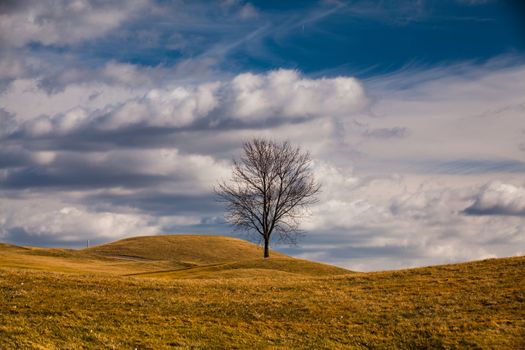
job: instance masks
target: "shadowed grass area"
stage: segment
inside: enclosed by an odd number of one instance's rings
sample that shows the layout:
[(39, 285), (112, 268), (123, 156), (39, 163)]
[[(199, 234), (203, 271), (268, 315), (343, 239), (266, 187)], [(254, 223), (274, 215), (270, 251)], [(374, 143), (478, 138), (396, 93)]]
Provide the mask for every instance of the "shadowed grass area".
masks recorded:
[(324, 264), (317, 263), (305, 260), (287, 257), (285, 258), (263, 258), (219, 264), (212, 264), (204, 266), (199, 266), (183, 269), (153, 272), (147, 272), (135, 274), (144, 277), (152, 277), (173, 279), (182, 278), (204, 278), (208, 279), (227, 278), (246, 278), (281, 276), (323, 276), (347, 274), (351, 273), (351, 271), (333, 266)]
[[(476, 262), (387, 272), (334, 274), (332, 270), (313, 276), (304, 273), (303, 261), (290, 258), (258, 259), (189, 268), (171, 272), (161, 278), (120, 276), (99, 271), (95, 273), (64, 273), (5, 267), (0, 257), (0, 348), (120, 348), (157, 349), (172, 348), (191, 349), (236, 348), (256, 349), (277, 348), (303, 349), (432, 348), (484, 348), (525, 349), (525, 257), (494, 259)], [(1, 252), (20, 248), (1, 246)], [(129, 266), (120, 271), (133, 271)], [(96, 264), (107, 261), (93, 260)]]

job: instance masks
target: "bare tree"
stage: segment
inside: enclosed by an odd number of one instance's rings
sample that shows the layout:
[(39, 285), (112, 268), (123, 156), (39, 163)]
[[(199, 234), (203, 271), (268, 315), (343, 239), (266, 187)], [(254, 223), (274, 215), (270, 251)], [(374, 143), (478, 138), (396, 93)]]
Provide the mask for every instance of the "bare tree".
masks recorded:
[(264, 258), (269, 257), (269, 243), (273, 233), (277, 233), (281, 242), (295, 243), (300, 233), (298, 220), (304, 216), (308, 207), (317, 201), (316, 196), (320, 189), (320, 185), (316, 183), (310, 167), (311, 159), (308, 152), (304, 152), (298, 147), (294, 147), (288, 142), (278, 142), (259, 138), (243, 143), (243, 154), (239, 160), (234, 160), (232, 179), (229, 183), (221, 182), (215, 190), (221, 201), (227, 204), (227, 221), (234, 225), (236, 229), (256, 233), (264, 243)]

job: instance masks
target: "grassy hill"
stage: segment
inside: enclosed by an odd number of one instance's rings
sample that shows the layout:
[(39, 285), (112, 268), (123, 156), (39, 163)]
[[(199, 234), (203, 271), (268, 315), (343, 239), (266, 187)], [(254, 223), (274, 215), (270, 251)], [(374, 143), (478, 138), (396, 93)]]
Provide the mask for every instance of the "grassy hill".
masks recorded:
[(269, 258), (261, 258), (224, 263), (199, 266), (193, 266), (188, 268), (139, 273), (131, 274), (135, 276), (172, 279), (183, 278), (215, 279), (232, 278), (276, 277), (325, 276), (347, 274), (352, 273), (351, 271), (329, 265), (317, 263), (305, 260), (286, 257), (273, 257)]
[(270, 276), (275, 274), (316, 275), (325, 275), (351, 273), (350, 271), (333, 266), (297, 259), (272, 251), (270, 260), (262, 258), (262, 248), (252, 243), (232, 237), (197, 235), (160, 235), (158, 236), (134, 237), (110, 243), (79, 250), (52, 248), (22, 247), (0, 244), (0, 267), (35, 269), (53, 272), (92, 273), (149, 277), (176, 278), (224, 278)]
[[(266, 259), (250, 256), (247, 251), (255, 247), (247, 243), (248, 250), (239, 249), (241, 260), (228, 261), (227, 257), (216, 257), (204, 249), (192, 248), (187, 235), (180, 238), (188, 244), (175, 244), (177, 237), (159, 237), (126, 240), (79, 251), (20, 247), (0, 245), (0, 348), (66, 348), (211, 349), (215, 348), (278, 349), (460, 348), (525, 349), (525, 257), (484, 260), (470, 263), (371, 273), (357, 273), (283, 256)], [(171, 247), (158, 248), (157, 243), (173, 242)], [(233, 246), (243, 246), (244, 242), (233, 239)], [(228, 241), (219, 239), (222, 245)]]
[[(82, 252), (96, 254), (102, 256), (129, 259), (160, 261), (170, 261), (175, 264), (179, 264), (183, 267), (190, 266), (197, 266), (230, 262), (235, 261), (255, 259), (262, 256), (262, 249), (255, 244), (236, 238), (220, 236), (196, 235), (160, 235), (156, 236), (134, 237), (82, 250)], [(274, 257), (284, 257), (286, 256), (277, 252), (272, 252)]]

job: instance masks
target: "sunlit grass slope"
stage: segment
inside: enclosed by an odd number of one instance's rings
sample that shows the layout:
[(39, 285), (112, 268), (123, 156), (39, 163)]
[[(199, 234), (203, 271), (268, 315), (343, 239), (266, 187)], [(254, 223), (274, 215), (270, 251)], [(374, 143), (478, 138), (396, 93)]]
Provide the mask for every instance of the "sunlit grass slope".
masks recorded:
[(158, 236), (135, 237), (80, 250), (50, 248), (20, 247), (9, 245), (0, 245), (0, 267), (26, 268), (57, 272), (97, 273), (167, 278), (214, 278), (259, 277), (288, 274), (289, 277), (300, 275), (318, 276), (323, 275), (350, 273), (350, 271), (332, 266), (293, 258), (272, 250), (270, 259), (262, 259), (262, 248), (250, 242), (230, 237), (198, 235), (162, 235)]
[(171, 268), (154, 271), (131, 273), (130, 274), (145, 277), (174, 278), (210, 278), (261, 277), (279, 274), (308, 275), (325, 275), (351, 273), (350, 271), (333, 266), (292, 258), (272, 250), (270, 259), (261, 258), (263, 252), (261, 247), (249, 242), (237, 238), (218, 236), (196, 235), (163, 235), (158, 236), (134, 237), (103, 245), (86, 249), (81, 252), (108, 257), (142, 261), (163, 262)]
[[(106, 348), (127, 349), (214, 349), (231, 348), (254, 349), (370, 349), (378, 348), (399, 349), (455, 348), (490, 349), (525, 349), (525, 257), (503, 258), (470, 263), (394, 271), (323, 276), (296, 276), (291, 272), (273, 273), (261, 278), (163, 279), (119, 276), (106, 274), (59, 273), (7, 267), (0, 268), (0, 349)], [(256, 271), (265, 263), (280, 263), (279, 257), (272, 261), (255, 260)], [(217, 273), (228, 273), (228, 269), (222, 269)]]
[[(182, 263), (192, 265), (203, 265), (221, 263), (234, 261), (254, 259), (262, 256), (262, 249), (256, 245), (240, 239), (230, 237), (202, 235), (160, 235), (154, 236), (134, 237), (82, 250), (85, 252), (98, 254), (104, 256), (153, 260), (164, 260)], [(277, 252), (272, 252), (272, 256), (282, 257), (285, 256)]]
[(138, 263), (114, 259), (109, 259), (93, 255), (86, 254), (81, 251), (70, 249), (29, 247), (22, 247), (4, 244), (0, 244), (0, 267), (40, 270), (54, 272), (122, 274), (137, 271), (147, 271), (160, 268), (160, 266), (146, 265)]

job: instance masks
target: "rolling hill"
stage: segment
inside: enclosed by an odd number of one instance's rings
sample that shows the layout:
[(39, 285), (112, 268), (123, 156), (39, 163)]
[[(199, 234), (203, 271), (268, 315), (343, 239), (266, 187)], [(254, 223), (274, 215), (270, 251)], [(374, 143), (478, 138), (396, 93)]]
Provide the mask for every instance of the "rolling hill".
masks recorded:
[(31, 248), (0, 244), (0, 349), (53, 349), (57, 348), (216, 349), (230, 348), (247, 349), (369, 349), (373, 348), (408, 349), (438, 348), (525, 349), (525, 257), (504, 258), (403, 270), (368, 273), (358, 273), (277, 254), (269, 259), (259, 258), (260, 250), (255, 245), (232, 238), (200, 236), (156, 236), (128, 239), (82, 250)]
[[(254, 244), (240, 239), (222, 236), (196, 235), (159, 235), (153, 236), (133, 237), (106, 244), (96, 246), (82, 250), (84, 252), (92, 253), (109, 256), (117, 256), (153, 260), (161, 260), (186, 261), (192, 264), (210, 264), (238, 260), (254, 259), (261, 256), (262, 252), (261, 248)], [(283, 255), (276, 252), (274, 255), (282, 257)]]
[(59, 272), (96, 273), (107, 273), (132, 276), (174, 278), (251, 277), (280, 274), (305, 275), (328, 275), (350, 273), (350, 271), (337, 267), (294, 258), (273, 251), (269, 259), (262, 258), (262, 248), (252, 243), (232, 237), (199, 235), (161, 235), (157, 236), (134, 237), (80, 250), (52, 248), (21, 247), (10, 245), (0, 245), (0, 266), (9, 267), (28, 268)]

